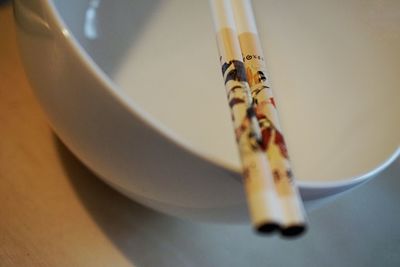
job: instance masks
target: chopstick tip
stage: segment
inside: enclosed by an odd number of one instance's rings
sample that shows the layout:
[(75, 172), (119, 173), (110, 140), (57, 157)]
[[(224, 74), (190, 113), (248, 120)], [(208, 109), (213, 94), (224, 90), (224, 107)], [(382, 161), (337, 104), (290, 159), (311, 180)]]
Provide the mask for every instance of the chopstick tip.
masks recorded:
[(256, 232), (262, 234), (270, 234), (277, 230), (281, 229), (280, 228), (278, 224), (274, 222), (265, 222), (267, 223), (263, 223), (255, 227)]
[(283, 228), (280, 228), (280, 232), (283, 237), (288, 238), (294, 238), (302, 236), (307, 230), (307, 229), (306, 225), (302, 224), (297, 224), (299, 225), (294, 225)]

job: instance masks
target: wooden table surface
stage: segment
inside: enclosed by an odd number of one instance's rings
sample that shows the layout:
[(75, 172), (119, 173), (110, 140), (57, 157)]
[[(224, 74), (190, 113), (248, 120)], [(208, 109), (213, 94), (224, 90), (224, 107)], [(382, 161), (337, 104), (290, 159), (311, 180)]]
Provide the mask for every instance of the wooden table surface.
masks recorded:
[[(0, 266), (131, 266), (130, 262), (112, 241), (98, 224), (96, 220), (111, 224), (109, 231), (115, 232), (116, 236), (123, 236), (128, 226), (123, 222), (124, 218), (133, 216), (126, 209), (144, 209), (121, 196), (100, 182), (68, 152), (52, 132), (47, 123), (43, 113), (35, 99), (21, 65), (16, 45), (14, 25), (11, 6), (7, 4), (0, 6), (0, 176)], [(99, 218), (93, 218), (94, 214), (98, 214)]]
[(22, 68), (17, 49), (11, 4), (1, 4), (0, 10), (0, 266), (189, 266), (375, 266), (381, 262), (385, 266), (400, 266), (399, 199), (399, 183), (395, 177), (400, 173), (399, 160), (377, 180), (323, 209), (310, 214), (311, 229), (305, 237), (292, 241), (254, 236), (248, 226), (220, 225), (187, 222), (154, 212), (127, 199), (101, 182), (70, 153), (52, 132), (41, 109), (36, 101)]

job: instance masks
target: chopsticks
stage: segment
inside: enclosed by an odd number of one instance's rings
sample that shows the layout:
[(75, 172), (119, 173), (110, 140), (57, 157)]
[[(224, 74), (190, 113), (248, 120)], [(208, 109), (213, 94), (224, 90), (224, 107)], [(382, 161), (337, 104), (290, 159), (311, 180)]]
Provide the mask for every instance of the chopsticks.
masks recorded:
[(222, 71), (240, 156), (243, 168), (244, 183), (250, 215), (254, 228), (260, 233), (270, 233), (278, 230), (284, 236), (297, 236), (306, 230), (306, 221), (304, 209), (299, 193), (294, 181), (286, 147), (279, 122), (274, 99), (267, 75), (265, 63), (250, 1), (246, 0), (210, 0)]

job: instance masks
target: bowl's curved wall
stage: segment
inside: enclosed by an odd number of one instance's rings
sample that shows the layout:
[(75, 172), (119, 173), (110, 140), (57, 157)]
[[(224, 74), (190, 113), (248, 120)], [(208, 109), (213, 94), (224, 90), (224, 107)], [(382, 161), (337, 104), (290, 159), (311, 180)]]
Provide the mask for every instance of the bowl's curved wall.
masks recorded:
[[(20, 51), (25, 69), (36, 95), (54, 130), (63, 141), (85, 164), (116, 189), (146, 205), (165, 212), (188, 217), (218, 220), (236, 219), (243, 218), (246, 213), (244, 195), (239, 174), (227, 170), (199, 157), (175, 143), (157, 130), (126, 102), (121, 100), (122, 92), (116, 93), (112, 84), (81, 49), (58, 17), (54, 8), (49, 1), (31, 1), (15, 0), (14, 5)], [(359, 184), (372, 175), (343, 184), (330, 184), (326, 186), (299, 185), (304, 200), (313, 200), (333, 195)]]
[[(237, 174), (215, 166), (187, 152), (158, 133), (114, 96), (111, 89), (93, 72), (70, 44), (68, 33), (62, 31), (47, 12), (48, 6), (42, 5), (37, 1), (35, 6), (29, 6), (24, 1), (16, 1), (15, 6), (20, 49), (26, 72), (33, 86), (36, 95), (54, 130), (73, 152), (92, 169), (106, 180), (137, 195), (174, 205), (201, 208), (221, 207), (234, 205), (245, 200)], [(35, 18), (36, 22), (30, 19)]]

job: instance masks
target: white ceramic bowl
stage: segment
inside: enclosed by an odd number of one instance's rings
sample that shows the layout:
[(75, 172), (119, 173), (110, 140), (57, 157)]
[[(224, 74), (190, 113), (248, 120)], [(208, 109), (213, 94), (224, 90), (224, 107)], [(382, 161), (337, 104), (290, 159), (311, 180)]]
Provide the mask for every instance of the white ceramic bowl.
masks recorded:
[[(193, 218), (229, 221), (236, 221), (246, 217), (245, 200), (240, 180), (240, 167), (219, 69), (217, 52), (207, 1), (59, 0), (15, 0), (14, 3), (20, 49), (26, 72), (55, 132), (74, 153), (106, 182), (126, 195), (148, 206), (167, 213)], [(397, 1), (388, 1), (381, 5), (353, 0), (345, 3), (308, 1), (254, 1), (260, 34), (265, 48), (282, 123), (301, 193), (308, 207), (312, 202), (346, 191), (374, 176), (399, 155), (400, 123), (400, 73), (400, 34), (397, 17), (390, 13)]]

